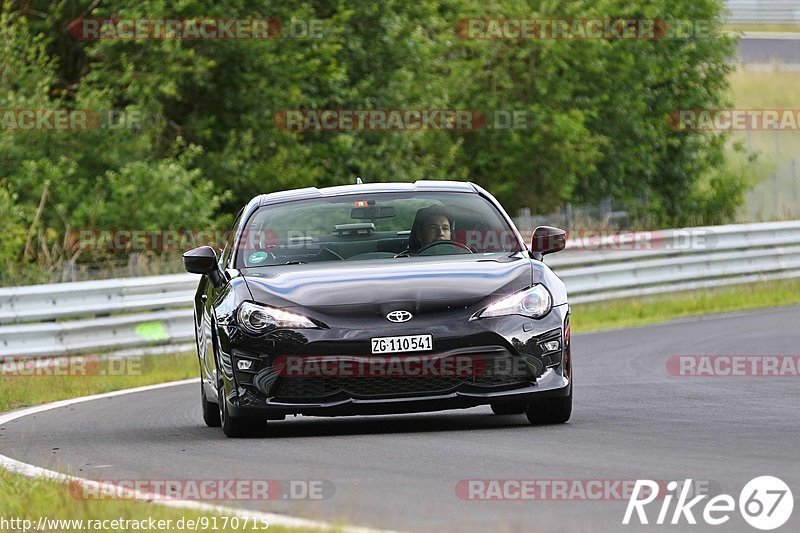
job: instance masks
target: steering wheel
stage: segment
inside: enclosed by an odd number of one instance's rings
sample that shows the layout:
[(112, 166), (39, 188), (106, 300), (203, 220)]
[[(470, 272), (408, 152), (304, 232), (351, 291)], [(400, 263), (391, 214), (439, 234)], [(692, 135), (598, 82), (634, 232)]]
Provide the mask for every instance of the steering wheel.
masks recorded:
[(462, 253), (474, 253), (472, 249), (465, 245), (456, 241), (448, 240), (438, 240), (430, 243), (422, 247), (417, 251), (417, 255), (423, 255), (423, 251), (424, 252), (435, 247), (435, 246), (444, 244), (449, 245), (465, 250), (467, 252), (459, 252)]
[[(310, 261), (315, 262), (319, 261), (338, 260), (344, 260), (342, 256), (327, 247), (322, 247), (314, 256), (301, 256), (297, 259), (292, 259), (286, 256), (282, 257), (279, 264), (283, 264), (287, 265), (294, 264), (306, 264)], [(271, 257), (278, 258), (273, 253)], [(289, 259), (286, 262), (282, 262), (287, 259)]]
[(329, 260), (334, 259), (339, 260), (343, 260), (343, 257), (329, 248), (323, 246), (316, 255), (317, 260)]

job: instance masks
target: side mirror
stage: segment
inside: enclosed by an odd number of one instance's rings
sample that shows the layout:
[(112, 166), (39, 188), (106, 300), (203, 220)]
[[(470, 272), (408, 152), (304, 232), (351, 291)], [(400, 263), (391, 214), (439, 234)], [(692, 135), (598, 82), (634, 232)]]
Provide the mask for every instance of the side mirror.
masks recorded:
[(533, 232), (531, 244), (531, 251), (542, 256), (563, 250), (566, 245), (566, 232), (558, 228), (547, 226), (539, 226)]
[(185, 269), (190, 273), (207, 275), (215, 286), (219, 286), (222, 281), (222, 276), (219, 270), (216, 254), (211, 246), (202, 246), (183, 253), (183, 258)]

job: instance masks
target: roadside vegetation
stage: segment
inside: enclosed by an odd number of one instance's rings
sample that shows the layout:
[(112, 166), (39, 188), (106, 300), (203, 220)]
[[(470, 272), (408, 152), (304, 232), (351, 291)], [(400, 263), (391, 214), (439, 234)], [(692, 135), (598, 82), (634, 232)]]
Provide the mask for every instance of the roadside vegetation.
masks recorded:
[[(161, 520), (171, 520), (171, 527), (159, 529), (163, 531), (220, 531), (224, 532), (261, 531), (301, 533), (314, 530), (302, 528), (289, 528), (270, 525), (267, 529), (243, 528), (244, 517), (237, 520), (238, 528), (231, 527), (231, 517), (226, 524), (224, 516), (189, 510), (176, 509), (150, 503), (107, 499), (80, 500), (72, 496), (68, 484), (50, 480), (28, 478), (7, 472), (0, 467), (0, 518), (7, 521), (15, 519), (31, 521), (32, 525), (27, 531), (36, 531), (41, 517), (50, 519), (40, 531), (50, 531), (84, 533), (88, 531), (157, 531), (146, 522), (151, 519), (157, 523)], [(144, 527), (112, 527), (111, 523), (101, 528), (88, 528), (85, 524), (86, 520), (101, 521), (118, 519), (144, 521)], [(7, 531), (26, 531), (19, 522), (9, 522)], [(193, 520), (195, 524), (214, 524), (215, 519), (217, 527), (185, 527), (188, 520)], [(69, 520), (81, 520), (85, 522), (82, 528), (73, 521), (70, 525)], [(184, 519), (182, 530), (177, 528), (178, 521)], [(252, 519), (247, 523), (253, 525)]]
[[(80, 246), (81, 229), (126, 230), (227, 229), (236, 211), (254, 194), (290, 188), (349, 184), (359, 175), (366, 181), (411, 181), (419, 179), (471, 179), (492, 191), (511, 213), (529, 207), (534, 214), (551, 212), (568, 202), (578, 205), (609, 199), (649, 228), (709, 224), (730, 220), (745, 189), (740, 175), (724, 166), (725, 136), (672, 131), (666, 119), (673, 110), (727, 107), (727, 79), (736, 43), (722, 30), (722, 0), (655, 0), (642, 7), (625, 0), (524, 1), (437, 0), (333, 3), (311, 0), (286, 3), (186, 1), (177, 6), (157, 0), (124, 0), (112, 3), (59, 2), (0, 0), (0, 110), (90, 110), (107, 126), (86, 131), (34, 131), (5, 129), (0, 137), (0, 284), (34, 283), (65, 263), (91, 264), (120, 259), (120, 251)], [(78, 40), (68, 31), (76, 18), (189, 18), (202, 17), (276, 18), (282, 21), (319, 21), (319, 36), (254, 40)], [(564, 40), (470, 39), (457, 32), (458, 21), (468, 18), (608, 19), (610, 14), (620, 19), (659, 18), (712, 21), (711, 36), (653, 40), (595, 39)], [(485, 114), (496, 128), (473, 131), (288, 131), (275, 122), (276, 112), (300, 109), (473, 109)], [(526, 119), (509, 130), (493, 117), (515, 111)]]
[(724, 25), (724, 30), (735, 33), (746, 32), (768, 32), (791, 33), (800, 33), (800, 24), (793, 23), (777, 24), (743, 23), (732, 23)]
[[(797, 88), (800, 83), (800, 72), (777, 69), (771, 70), (739, 70), (729, 74), (730, 86), (730, 98), (735, 109), (795, 109), (799, 105)], [(800, 132), (793, 130), (784, 130), (779, 132), (765, 131), (736, 131), (729, 140), (734, 144), (738, 144), (766, 164), (765, 168), (770, 170), (800, 155)]]
[[(33, 376), (30, 370), (20, 370), (21, 375), (8, 375), (13, 367), (6, 363), (0, 385), (3, 394), (0, 398), (0, 412), (66, 399), (141, 386), (185, 379), (197, 376), (197, 359), (194, 352), (129, 358), (109, 366), (92, 358), (84, 365), (60, 366), (60, 373), (69, 375), (49, 375), (47, 370), (41, 369)], [(117, 519), (140, 520), (172, 520), (172, 527), (164, 531), (178, 531), (175, 525), (180, 519), (197, 521), (203, 517), (210, 521), (216, 519), (216, 531), (235, 532), (259, 530), (251, 527), (243, 528), (243, 518), (237, 523), (240, 527), (225, 526), (225, 516), (190, 510), (175, 509), (147, 502), (106, 499), (75, 499), (68, 484), (52, 480), (32, 479), (11, 473), (0, 467), (0, 517), (6, 520), (17, 519), (33, 521), (30, 531), (34, 531), (41, 516), (54, 520), (41, 531), (84, 532), (89, 528), (67, 523), (56, 524), (55, 520), (113, 520)], [(129, 527), (103, 527), (104, 531), (141, 531), (149, 528), (137, 528), (129, 523)], [(270, 525), (268, 531), (298, 532), (311, 531), (303, 528), (287, 528)], [(0, 428), (0, 441), (11, 436), (4, 428)], [(10, 531), (23, 531), (22, 526), (9, 523)], [(206, 531), (213, 530), (210, 526), (184, 529)], [(102, 373), (116, 375), (98, 375)]]
[(199, 376), (198, 356), (193, 352), (171, 354), (138, 356), (117, 360), (111, 363), (104, 361), (100, 358), (89, 358), (88, 362), (72, 363), (65, 359), (63, 364), (47, 368), (34, 369), (25, 366), (22, 361), (6, 361), (2, 363), (3, 373), (0, 377), (0, 389), (3, 393), (0, 397), (0, 412), (71, 398), (154, 384), (191, 378)]
[(580, 333), (640, 326), (689, 317), (701, 317), (721, 313), (735, 312), (800, 304), (800, 279), (789, 279), (691, 291), (685, 291), (668, 294), (574, 305), (571, 321), (573, 332)]
[[(800, 215), (800, 131), (794, 130), (768, 131), (733, 131), (727, 142), (726, 167), (728, 173), (739, 176), (740, 181), (750, 189), (746, 203), (740, 211), (737, 220), (743, 222), (797, 219)], [(730, 99), (735, 109), (796, 109), (800, 104), (796, 88), (800, 82), (800, 72), (780, 69), (778, 65), (765, 69), (753, 69), (739, 70), (730, 74)]]

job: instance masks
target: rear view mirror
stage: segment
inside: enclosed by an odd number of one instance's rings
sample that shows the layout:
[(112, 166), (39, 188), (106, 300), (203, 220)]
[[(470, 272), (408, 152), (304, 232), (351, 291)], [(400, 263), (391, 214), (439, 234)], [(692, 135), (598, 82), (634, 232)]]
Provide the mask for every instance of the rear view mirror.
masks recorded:
[(183, 253), (184, 268), (190, 273), (206, 275), (215, 286), (220, 286), (224, 277), (220, 273), (215, 250), (210, 246), (202, 246)]
[(369, 205), (364, 207), (356, 207), (351, 210), (351, 219), (358, 220), (372, 220), (395, 217), (396, 213), (395, 207), (391, 206), (379, 206)]
[(532, 236), (531, 247), (532, 252), (544, 255), (560, 251), (564, 249), (566, 245), (566, 232), (558, 228), (547, 226), (539, 226), (534, 231)]
[(183, 258), (185, 269), (190, 273), (208, 275), (217, 268), (217, 260), (215, 252), (211, 246), (202, 246), (191, 250), (183, 254)]

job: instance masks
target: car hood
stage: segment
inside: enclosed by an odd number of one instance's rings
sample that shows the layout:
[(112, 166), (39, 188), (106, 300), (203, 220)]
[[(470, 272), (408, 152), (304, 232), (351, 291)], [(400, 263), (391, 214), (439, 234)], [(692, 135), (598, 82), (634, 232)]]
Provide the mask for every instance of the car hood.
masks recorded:
[(477, 254), (473, 256), (422, 257), (381, 260), (336, 262), (302, 265), (277, 266), (246, 269), (242, 271), (254, 300), (263, 303), (285, 306), (299, 306), (328, 314), (353, 314), (385, 311), (387, 309), (406, 309), (413, 312), (428, 311), (456, 307), (467, 307), (488, 298), (511, 293), (531, 285), (532, 275), (531, 261), (520, 255)]

